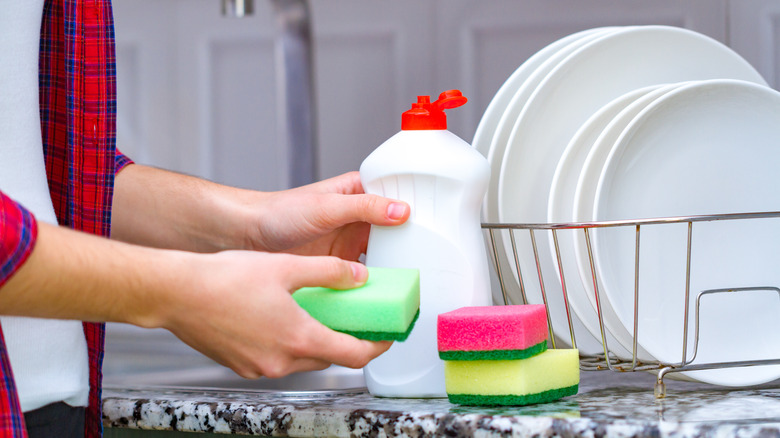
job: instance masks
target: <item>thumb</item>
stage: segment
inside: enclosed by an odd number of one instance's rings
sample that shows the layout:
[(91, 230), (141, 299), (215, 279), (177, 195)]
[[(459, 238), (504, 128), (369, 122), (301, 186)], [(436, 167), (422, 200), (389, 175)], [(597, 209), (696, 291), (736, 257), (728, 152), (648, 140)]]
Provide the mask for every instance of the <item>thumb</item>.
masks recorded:
[(326, 287), (336, 289), (348, 289), (362, 286), (368, 278), (368, 270), (363, 264), (344, 260), (337, 257), (327, 256), (290, 256), (294, 260), (288, 277), (288, 289), (291, 293), (303, 287)]
[(326, 198), (325, 210), (328, 214), (323, 219), (329, 222), (327, 226), (335, 228), (354, 222), (364, 222), (374, 225), (390, 226), (399, 225), (407, 221), (411, 212), (410, 206), (406, 202), (368, 194), (356, 194), (350, 195), (334, 194)]

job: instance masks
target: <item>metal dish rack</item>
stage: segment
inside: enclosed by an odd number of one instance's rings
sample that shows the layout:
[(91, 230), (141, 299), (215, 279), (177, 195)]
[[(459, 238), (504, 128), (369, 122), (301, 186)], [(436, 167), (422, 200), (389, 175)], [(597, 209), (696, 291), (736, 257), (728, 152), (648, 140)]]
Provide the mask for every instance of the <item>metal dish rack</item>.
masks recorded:
[[(529, 232), (543, 302), (548, 303), (536, 239), (537, 233), (551, 233), (561, 280), (561, 287), (572, 344), (576, 348), (576, 336), (571, 317), (571, 309), (568, 298), (557, 234), (558, 230), (573, 229), (582, 229), (586, 243), (604, 352), (593, 356), (580, 355), (580, 368), (587, 371), (606, 370), (617, 372), (648, 371), (658, 370), (654, 391), (656, 398), (666, 397), (665, 376), (670, 373), (737, 367), (745, 367), (780, 364), (780, 358), (771, 359), (692, 364), (698, 352), (699, 336), (699, 309), (702, 298), (712, 294), (727, 293), (747, 293), (758, 290), (771, 290), (777, 292), (780, 299), (780, 288), (770, 285), (763, 287), (740, 287), (704, 290), (698, 293), (694, 310), (694, 340), (692, 356), (688, 359), (689, 319), (691, 315), (690, 295), (692, 248), (691, 242), (695, 224), (703, 222), (744, 220), (749, 221), (771, 218), (780, 218), (780, 211), (770, 212), (707, 215), (580, 223), (546, 223), (530, 224), (508, 223), (483, 223), (482, 228), (487, 231), (493, 259), (504, 302), (508, 304), (506, 277), (507, 273), (502, 272), (496, 241), (496, 233), (508, 233), (514, 260), (515, 272), (508, 275), (518, 275), (514, 278), (519, 284), (523, 301), (527, 303), (525, 295), (524, 276), (521, 271), (515, 232)], [(682, 223), (687, 224), (687, 246), (685, 280), (685, 303), (681, 358), (680, 362), (673, 363), (640, 361), (637, 357), (638, 308), (639, 296), (640, 237), (643, 228), (656, 225)], [(635, 229), (634, 292), (634, 325), (632, 335), (634, 341), (631, 359), (621, 359), (609, 349), (601, 307), (601, 299), (591, 243), (591, 230), (609, 227), (631, 227)], [(555, 348), (555, 337), (548, 307), (548, 321), (552, 348)]]

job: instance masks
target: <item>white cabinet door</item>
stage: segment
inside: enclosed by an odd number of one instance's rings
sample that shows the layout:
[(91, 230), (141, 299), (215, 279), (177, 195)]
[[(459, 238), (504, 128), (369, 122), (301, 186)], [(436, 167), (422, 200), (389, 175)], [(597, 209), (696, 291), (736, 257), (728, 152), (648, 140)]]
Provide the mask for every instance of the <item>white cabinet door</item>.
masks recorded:
[(435, 3), (430, 1), (408, 0), (381, 1), (349, 0), (311, 1), (315, 51), (315, 86), (316, 90), (320, 177), (324, 178), (358, 169), (364, 158), (384, 141), (400, 130), (401, 113), (412, 106), (418, 94), (436, 93), (434, 77), (435, 27)]
[(267, 190), (285, 188), (287, 179), (287, 159), (285, 153), (276, 147), (276, 84), (274, 50), (274, 28), (268, 2), (256, 2), (257, 13), (251, 17), (239, 19), (221, 17), (218, 0), (118, 0), (114, 2), (116, 28), (118, 84), (118, 145), (130, 156), (140, 162), (196, 175), (231, 185)]
[(257, 15), (241, 19), (221, 17), (219, 2), (214, 0), (177, 0), (176, 24), (176, 54), (174, 66), (178, 116), (176, 136), (180, 162), (189, 171), (219, 182), (249, 188), (268, 190), (283, 188), (287, 180), (287, 160), (285, 152), (276, 146), (276, 81), (274, 47), (274, 25), (271, 19), (269, 2), (262, 1), (256, 2)]
[(178, 111), (174, 86), (175, 74), (170, 70), (174, 63), (170, 61), (176, 55), (175, 28), (166, 24), (176, 20), (176, 3), (172, 1), (142, 0), (114, 2), (117, 68), (117, 142), (120, 149), (137, 161), (169, 167), (178, 168), (178, 151), (175, 134), (178, 120), (175, 116)]

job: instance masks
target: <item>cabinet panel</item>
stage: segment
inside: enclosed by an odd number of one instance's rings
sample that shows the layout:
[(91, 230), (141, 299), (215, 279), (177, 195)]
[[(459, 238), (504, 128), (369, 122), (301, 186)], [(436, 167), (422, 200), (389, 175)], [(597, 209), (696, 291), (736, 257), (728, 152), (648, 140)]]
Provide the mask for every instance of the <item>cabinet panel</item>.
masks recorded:
[(316, 58), (315, 64), (320, 177), (325, 178), (358, 168), (363, 159), (385, 140), (400, 130), (401, 113), (410, 107), (416, 95), (432, 93), (433, 73), (434, 32), (431, 23), (435, 22), (433, 3), (410, 0), (387, 2), (377, 1), (332, 0), (325, 2), (312, 2), (313, 22)]
[(199, 73), (206, 76), (208, 86), (198, 90), (203, 95), (204, 109), (199, 113), (203, 148), (204, 170), (216, 180), (229, 185), (266, 190), (284, 188), (287, 176), (286, 168), (287, 156), (276, 144), (276, 128), (274, 70), (272, 41), (254, 38), (212, 39), (203, 54), (207, 70)]
[(181, 167), (187, 171), (222, 183), (263, 190), (276, 190), (287, 186), (287, 156), (276, 146), (276, 77), (273, 44), (274, 29), (269, 3), (264, 1), (256, 2), (256, 15), (239, 19), (220, 16), (219, 2), (211, 0), (177, 0), (176, 29), (174, 44), (176, 55), (171, 68), (175, 76), (178, 121), (175, 134)]
[(116, 31), (117, 71), (117, 143), (119, 148), (138, 162), (176, 168), (178, 162), (177, 150), (173, 145), (176, 122), (176, 102), (175, 89), (172, 85), (175, 76), (171, 70), (173, 64), (170, 60), (174, 52), (174, 29), (166, 24), (175, 18), (175, 3), (152, 0), (135, 0), (131, 2), (121, 1), (114, 2), (114, 11)]
[(267, 2), (257, 2), (257, 15), (242, 19), (225, 18), (220, 15), (219, 3), (213, 0), (116, 0), (114, 4), (116, 25), (118, 85), (118, 143), (122, 150), (139, 162), (196, 175), (227, 184), (266, 190), (274, 190), (286, 187), (286, 156), (276, 146), (276, 82), (273, 46), (273, 27)]
[(729, 7), (730, 20), (729, 25), (729, 33), (730, 45), (747, 59), (753, 66), (757, 68), (771, 86), (775, 88), (780, 87), (780, 3), (775, 0), (731, 0)]

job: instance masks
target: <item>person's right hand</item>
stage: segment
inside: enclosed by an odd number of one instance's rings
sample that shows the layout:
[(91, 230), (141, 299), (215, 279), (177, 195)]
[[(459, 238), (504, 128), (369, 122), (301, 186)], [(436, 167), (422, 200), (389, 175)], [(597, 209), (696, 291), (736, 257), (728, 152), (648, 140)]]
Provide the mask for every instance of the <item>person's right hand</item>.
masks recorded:
[(304, 286), (322, 286), (342, 289), (360, 286), (366, 281), (368, 272), (364, 265), (327, 256), (316, 257), (243, 251), (227, 251), (219, 253), (193, 256), (197, 261), (189, 267), (196, 277), (182, 281), (189, 284), (189, 289), (168, 296), (167, 302), (158, 303), (163, 310), (162, 326), (168, 329), (189, 345), (246, 378), (279, 377), (298, 371), (324, 369), (332, 363), (353, 368), (363, 367), (372, 359), (388, 349), (391, 343), (360, 340), (348, 335), (332, 331), (314, 319), (293, 300), (291, 293)]

